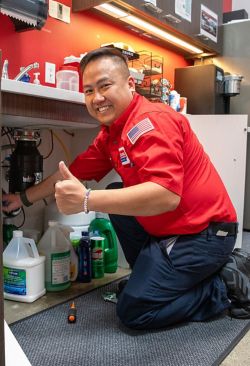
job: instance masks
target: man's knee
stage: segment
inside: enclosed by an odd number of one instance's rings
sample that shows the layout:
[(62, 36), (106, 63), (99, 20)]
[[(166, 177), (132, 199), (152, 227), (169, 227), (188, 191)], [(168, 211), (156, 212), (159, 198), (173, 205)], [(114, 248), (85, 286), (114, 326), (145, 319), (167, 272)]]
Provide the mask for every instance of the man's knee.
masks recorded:
[(129, 328), (134, 329), (147, 329), (151, 328), (150, 324), (153, 319), (153, 315), (154, 311), (148, 308), (146, 304), (140, 301), (135, 301), (135, 299), (125, 299), (123, 295), (123, 299), (117, 303), (117, 307), (116, 309), (118, 318), (119, 318), (123, 325)]

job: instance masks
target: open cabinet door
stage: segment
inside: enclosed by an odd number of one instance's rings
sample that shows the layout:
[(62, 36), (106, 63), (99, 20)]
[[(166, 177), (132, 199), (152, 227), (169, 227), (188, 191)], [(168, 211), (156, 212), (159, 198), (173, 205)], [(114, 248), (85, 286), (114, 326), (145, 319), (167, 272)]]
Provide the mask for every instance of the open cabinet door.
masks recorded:
[[(5, 365), (5, 361), (4, 332), (4, 316), (3, 295), (3, 268), (2, 257), (3, 245), (2, 224), (2, 200), (1, 198), (0, 207), (0, 214), (1, 212), (0, 221), (0, 366), (4, 366)], [(1, 49), (0, 52), (0, 129), (1, 127), (1, 96), (1, 78), (2, 68)], [(2, 177), (1, 166), (0, 169), (0, 182), (2, 181)], [(1, 140), (1, 136), (0, 139), (0, 146), (2, 145)]]

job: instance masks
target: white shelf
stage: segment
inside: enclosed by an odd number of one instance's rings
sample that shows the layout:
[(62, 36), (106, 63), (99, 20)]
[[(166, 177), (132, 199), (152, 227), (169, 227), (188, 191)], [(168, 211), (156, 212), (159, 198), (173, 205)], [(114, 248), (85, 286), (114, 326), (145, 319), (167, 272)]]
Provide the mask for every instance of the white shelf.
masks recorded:
[(18, 81), (14, 80), (6, 79), (1, 79), (1, 88), (3, 92), (7, 92), (11, 93), (27, 95), (41, 97), (58, 100), (71, 102), (81, 104), (85, 104), (84, 94), (82, 93), (51, 87)]

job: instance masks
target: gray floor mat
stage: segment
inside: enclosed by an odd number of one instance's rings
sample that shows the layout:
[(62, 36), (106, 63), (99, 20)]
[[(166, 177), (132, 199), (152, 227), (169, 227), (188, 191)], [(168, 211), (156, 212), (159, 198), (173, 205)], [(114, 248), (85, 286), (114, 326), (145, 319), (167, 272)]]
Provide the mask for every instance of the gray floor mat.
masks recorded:
[(227, 317), (201, 323), (189, 323), (167, 329), (155, 331), (133, 331), (122, 326), (116, 316), (114, 304), (103, 301), (102, 294), (106, 291), (113, 291), (118, 284), (112, 283), (75, 299), (77, 311), (77, 322), (73, 324), (68, 324), (67, 317), (70, 302), (62, 304), (13, 324), (10, 327), (27, 356), (33, 366), (149, 366), (205, 366), (218, 365), (238, 342), (250, 327), (250, 320), (231, 319)]

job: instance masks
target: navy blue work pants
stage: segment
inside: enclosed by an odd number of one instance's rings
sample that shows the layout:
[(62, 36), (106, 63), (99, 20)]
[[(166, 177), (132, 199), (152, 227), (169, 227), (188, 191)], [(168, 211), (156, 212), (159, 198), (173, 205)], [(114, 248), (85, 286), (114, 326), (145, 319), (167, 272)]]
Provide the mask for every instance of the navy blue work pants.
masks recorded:
[(166, 240), (151, 237), (141, 226), (134, 217), (118, 215), (110, 215), (110, 219), (116, 232), (126, 258), (132, 269), (129, 280), (119, 296), (117, 306), (117, 314), (124, 325), (136, 329), (156, 329), (187, 321), (204, 321), (221, 313), (230, 306), (225, 285), (218, 274), (222, 266), (227, 262), (235, 244), (236, 236), (216, 236), (211, 233), (179, 236), (168, 255), (166, 248)]

